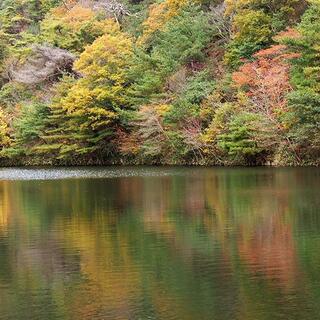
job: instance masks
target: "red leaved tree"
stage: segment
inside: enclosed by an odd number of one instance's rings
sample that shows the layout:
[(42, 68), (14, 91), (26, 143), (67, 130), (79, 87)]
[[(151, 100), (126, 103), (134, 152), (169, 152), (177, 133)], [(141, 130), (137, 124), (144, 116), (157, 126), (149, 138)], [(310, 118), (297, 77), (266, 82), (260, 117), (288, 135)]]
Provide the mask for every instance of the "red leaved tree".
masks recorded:
[(258, 52), (254, 56), (255, 60), (252, 62), (245, 63), (238, 71), (233, 74), (232, 78), (236, 87), (244, 89), (251, 103), (250, 105), (251, 111), (261, 113), (273, 122), (279, 123), (277, 120), (279, 114), (283, 113), (286, 109), (287, 102), (286, 97), (288, 93), (292, 90), (289, 80), (290, 65), (289, 60), (298, 56), (295, 54), (287, 53), (287, 46), (279, 44)]
[[(274, 141), (283, 146), (287, 145), (294, 155), (297, 161), (299, 161), (296, 151), (288, 136), (288, 132), (286, 123), (283, 117), (287, 111), (287, 95), (292, 89), (290, 82), (290, 60), (300, 56), (294, 53), (289, 53), (286, 46), (282, 44), (278, 44), (257, 52), (254, 56), (255, 60), (244, 64), (238, 71), (233, 73), (232, 78), (235, 86), (244, 92), (248, 98), (247, 111), (261, 114), (269, 123), (273, 129)], [(286, 37), (293, 32), (288, 31), (282, 36)]]

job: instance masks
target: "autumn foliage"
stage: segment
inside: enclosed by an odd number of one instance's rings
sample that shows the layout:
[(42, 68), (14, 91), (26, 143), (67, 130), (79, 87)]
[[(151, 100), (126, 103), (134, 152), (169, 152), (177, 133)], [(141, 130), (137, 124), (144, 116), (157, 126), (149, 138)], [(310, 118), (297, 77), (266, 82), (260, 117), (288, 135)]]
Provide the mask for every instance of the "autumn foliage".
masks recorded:
[(255, 61), (246, 63), (238, 69), (240, 70), (232, 74), (232, 78), (236, 87), (240, 88), (244, 88), (246, 93), (256, 108), (262, 111), (267, 115), (271, 115), (285, 110), (287, 103), (286, 96), (292, 89), (290, 82), (290, 77), (289, 73), (290, 69), (290, 60), (298, 57), (300, 55), (287, 53), (287, 47), (284, 45), (275, 45), (271, 47), (260, 51), (254, 55)]
[(94, 164), (125, 163), (249, 165), (291, 165), (318, 164), (320, 157), (320, 82), (319, 78), (320, 8), (318, 1), (281, 0), (159, 0), (126, 1), (118, 0), (95, 1), (87, 0), (7, 0), (0, 7), (0, 125), (1, 161), (43, 164)]

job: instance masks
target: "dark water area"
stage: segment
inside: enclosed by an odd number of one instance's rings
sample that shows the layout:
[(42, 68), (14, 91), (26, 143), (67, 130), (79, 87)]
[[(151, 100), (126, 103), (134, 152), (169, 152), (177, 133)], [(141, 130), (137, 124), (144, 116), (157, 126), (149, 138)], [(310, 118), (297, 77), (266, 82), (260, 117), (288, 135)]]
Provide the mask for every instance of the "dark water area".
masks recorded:
[(0, 320), (68, 319), (147, 320), (153, 319), (206, 320), (236, 320), (319, 319), (320, 309), (320, 169), (312, 168), (256, 168), (144, 168), (129, 168), (0, 169)]

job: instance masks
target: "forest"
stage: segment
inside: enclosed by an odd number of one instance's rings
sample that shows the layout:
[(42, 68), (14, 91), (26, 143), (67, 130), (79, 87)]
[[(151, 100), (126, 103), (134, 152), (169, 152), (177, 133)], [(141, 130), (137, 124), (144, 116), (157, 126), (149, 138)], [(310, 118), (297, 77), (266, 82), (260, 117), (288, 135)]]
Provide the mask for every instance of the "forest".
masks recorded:
[(82, 0), (1, 0), (0, 5), (0, 165), (83, 165), (122, 164), (215, 165), (219, 166), (242, 165), (302, 166), (320, 164), (320, 0)]

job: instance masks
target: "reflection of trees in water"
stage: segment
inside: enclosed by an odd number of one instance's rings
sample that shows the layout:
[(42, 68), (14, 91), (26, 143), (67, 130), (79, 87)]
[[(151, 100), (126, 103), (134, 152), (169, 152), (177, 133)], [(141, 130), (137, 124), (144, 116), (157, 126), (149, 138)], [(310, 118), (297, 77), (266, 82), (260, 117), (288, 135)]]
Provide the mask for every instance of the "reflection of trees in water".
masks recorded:
[[(213, 170), (199, 170), (197, 175), (154, 178), (150, 177), (141, 177), (101, 180), (76, 180), (33, 182), (0, 182), (0, 246), (6, 246), (6, 251), (1, 251), (0, 282), (7, 282), (12, 287), (20, 288), (13, 302), (5, 289), (0, 289), (1, 296), (6, 296), (7, 312), (17, 303), (23, 304), (24, 297), (31, 296), (41, 304), (41, 296), (33, 293), (43, 289), (53, 311), (71, 319), (103, 318), (118, 319), (156, 317), (160, 318), (197, 319), (231, 319), (241, 312), (246, 319), (253, 319), (258, 310), (253, 305), (266, 305), (263, 292), (267, 295), (271, 310), (259, 310), (265, 313), (281, 309), (277, 303), (280, 293), (270, 287), (288, 290), (301, 290), (306, 274), (300, 279), (301, 271), (298, 266), (297, 250), (293, 235), (295, 227), (303, 222), (297, 216), (297, 208), (303, 207), (304, 176), (271, 171)], [(246, 301), (249, 310), (240, 310), (241, 301)], [(12, 275), (6, 278), (5, 273)]]
[(250, 236), (246, 238), (247, 231), (245, 225), (240, 229), (238, 241), (238, 248), (240, 257), (248, 266), (251, 272), (265, 274), (267, 278), (274, 281), (275, 285), (289, 289), (295, 286), (295, 282), (298, 278), (299, 271), (298, 273), (296, 250), (291, 226), (284, 222), (278, 214), (270, 214), (270, 217), (265, 219), (261, 225), (257, 226)]

